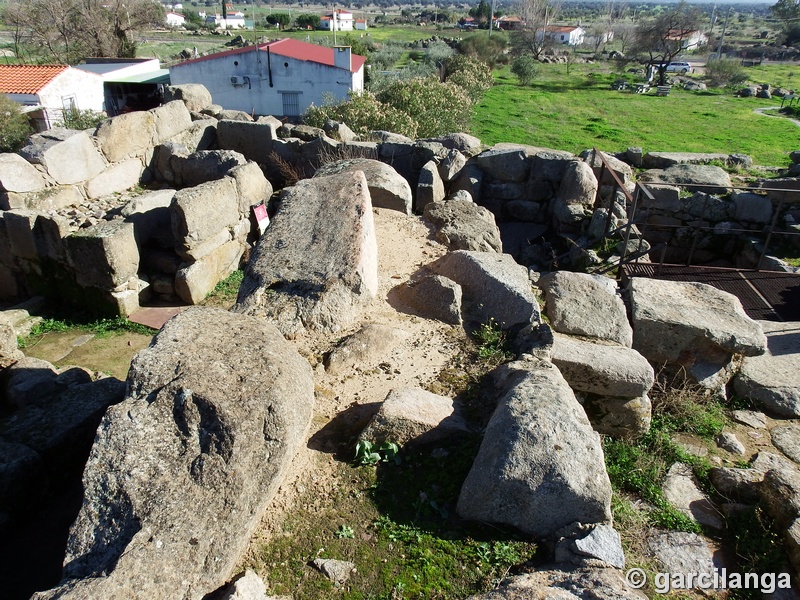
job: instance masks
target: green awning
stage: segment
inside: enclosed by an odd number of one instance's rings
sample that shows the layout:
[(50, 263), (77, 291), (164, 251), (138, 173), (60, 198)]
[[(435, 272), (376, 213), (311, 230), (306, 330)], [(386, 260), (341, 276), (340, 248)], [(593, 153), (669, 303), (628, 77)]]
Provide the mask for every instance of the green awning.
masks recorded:
[(159, 70), (124, 77), (112, 78), (105, 81), (109, 83), (129, 83), (152, 84), (169, 84), (170, 80), (169, 69), (159, 69)]

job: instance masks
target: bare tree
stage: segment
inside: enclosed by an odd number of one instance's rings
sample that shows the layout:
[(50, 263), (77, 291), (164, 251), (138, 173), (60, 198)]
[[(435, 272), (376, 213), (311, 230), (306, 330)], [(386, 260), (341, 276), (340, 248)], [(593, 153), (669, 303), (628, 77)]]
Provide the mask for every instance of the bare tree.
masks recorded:
[(673, 8), (662, 13), (653, 19), (643, 22), (636, 27), (636, 46), (639, 51), (649, 55), (649, 64), (655, 67), (658, 73), (659, 85), (666, 85), (666, 68), (671, 60), (697, 43), (689, 41), (698, 30), (701, 16), (699, 9), (688, 6), (684, 1)]
[(151, 0), (10, 0), (3, 15), (3, 21), (21, 36), (28, 36), (33, 43), (47, 51), (55, 61), (72, 64), (90, 56), (119, 57), (134, 57), (136, 48), (135, 34), (144, 29), (163, 24), (164, 20), (164, 8)]
[(530, 54), (537, 60), (545, 50), (552, 45), (552, 41), (547, 31), (548, 26), (556, 20), (562, 5), (561, 0), (523, 0), (520, 10), (520, 16), (523, 23), (523, 29), (511, 33), (511, 44), (512, 50), (516, 55)]

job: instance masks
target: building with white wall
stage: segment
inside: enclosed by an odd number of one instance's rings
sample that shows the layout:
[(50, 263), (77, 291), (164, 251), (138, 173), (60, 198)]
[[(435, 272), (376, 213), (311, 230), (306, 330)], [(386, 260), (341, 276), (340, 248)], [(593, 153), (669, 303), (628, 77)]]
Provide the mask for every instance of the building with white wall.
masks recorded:
[(326, 14), (321, 17), (320, 24), (320, 29), (331, 31), (354, 31), (354, 21), (353, 14), (349, 11), (337, 9), (331, 13)]
[(162, 69), (158, 59), (87, 58), (85, 63), (77, 65), (75, 68), (99, 75), (103, 79), (104, 99), (104, 108), (110, 117), (133, 110), (149, 110), (159, 105), (163, 97), (163, 86), (169, 83), (169, 70)]
[(23, 110), (32, 118), (40, 131), (63, 124), (64, 112), (72, 110), (85, 110), (104, 111), (104, 99), (103, 78), (96, 74), (65, 65), (0, 65), (0, 92), (23, 106)]
[(171, 85), (194, 83), (203, 84), (212, 95), (213, 102), (227, 109), (241, 110), (254, 115), (299, 116), (312, 104), (322, 105), (328, 95), (338, 100), (347, 98), (350, 92), (362, 93), (364, 85), (364, 71), (365, 57), (352, 54), (349, 47), (330, 48), (287, 38), (263, 44), (239, 48), (186, 61), (170, 67)]
[[(544, 34), (549, 38), (552, 43), (576, 46), (583, 44), (585, 39), (586, 32), (581, 26), (565, 26), (551, 25), (546, 27)], [(541, 39), (542, 32), (538, 31), (536, 36)]]
[(165, 15), (166, 26), (171, 27), (182, 27), (185, 23), (185, 19), (184, 15), (174, 12), (167, 12)]

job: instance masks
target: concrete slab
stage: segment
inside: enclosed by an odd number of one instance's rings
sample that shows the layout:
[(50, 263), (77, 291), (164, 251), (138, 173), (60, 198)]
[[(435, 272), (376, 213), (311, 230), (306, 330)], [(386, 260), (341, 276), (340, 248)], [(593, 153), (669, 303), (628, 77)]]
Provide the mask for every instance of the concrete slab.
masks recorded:
[(190, 307), (185, 306), (143, 307), (133, 313), (129, 317), (130, 321), (149, 327), (155, 330), (160, 330), (164, 324), (171, 318)]

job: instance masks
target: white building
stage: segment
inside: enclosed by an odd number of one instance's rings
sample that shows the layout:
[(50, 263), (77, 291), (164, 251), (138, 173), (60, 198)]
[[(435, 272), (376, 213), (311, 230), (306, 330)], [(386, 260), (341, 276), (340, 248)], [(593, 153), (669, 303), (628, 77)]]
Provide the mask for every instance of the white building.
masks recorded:
[(103, 79), (104, 109), (110, 117), (131, 110), (148, 110), (161, 104), (163, 97), (163, 86), (169, 84), (169, 70), (162, 69), (158, 59), (87, 58), (85, 64), (78, 64), (75, 68), (99, 75)]
[[(354, 22), (353, 15), (351, 12), (339, 9), (322, 16), (320, 22), (320, 29), (331, 31), (354, 31)], [(366, 29), (366, 22), (364, 25), (364, 29)]]
[[(554, 44), (563, 44), (573, 46), (577, 46), (584, 43), (586, 32), (581, 26), (562, 26), (552, 25), (545, 28), (544, 33)], [(537, 34), (540, 40), (543, 32), (538, 31)]]
[(365, 19), (356, 19), (354, 23), (354, 26), (356, 30), (365, 31), (367, 30), (367, 20)]
[(0, 92), (23, 106), (23, 110), (34, 120), (38, 130), (42, 131), (63, 123), (64, 113), (73, 110), (85, 110), (104, 111), (103, 79), (99, 75), (64, 65), (0, 65)]
[(168, 27), (182, 27), (185, 23), (185, 17), (181, 14), (173, 12), (167, 12), (165, 16), (166, 23)]
[(222, 29), (244, 29), (246, 26), (244, 14), (238, 12), (233, 14), (229, 13), (224, 19), (221, 14), (207, 15), (205, 17), (205, 22)]
[(364, 84), (364, 56), (352, 55), (350, 47), (329, 48), (288, 38), (254, 46), (249, 46), (186, 61), (170, 67), (171, 84), (197, 83), (204, 85), (212, 95), (213, 102), (227, 109), (234, 109), (257, 115), (299, 116), (312, 104), (321, 105), (328, 94), (337, 99), (346, 99), (350, 92), (362, 93)]

